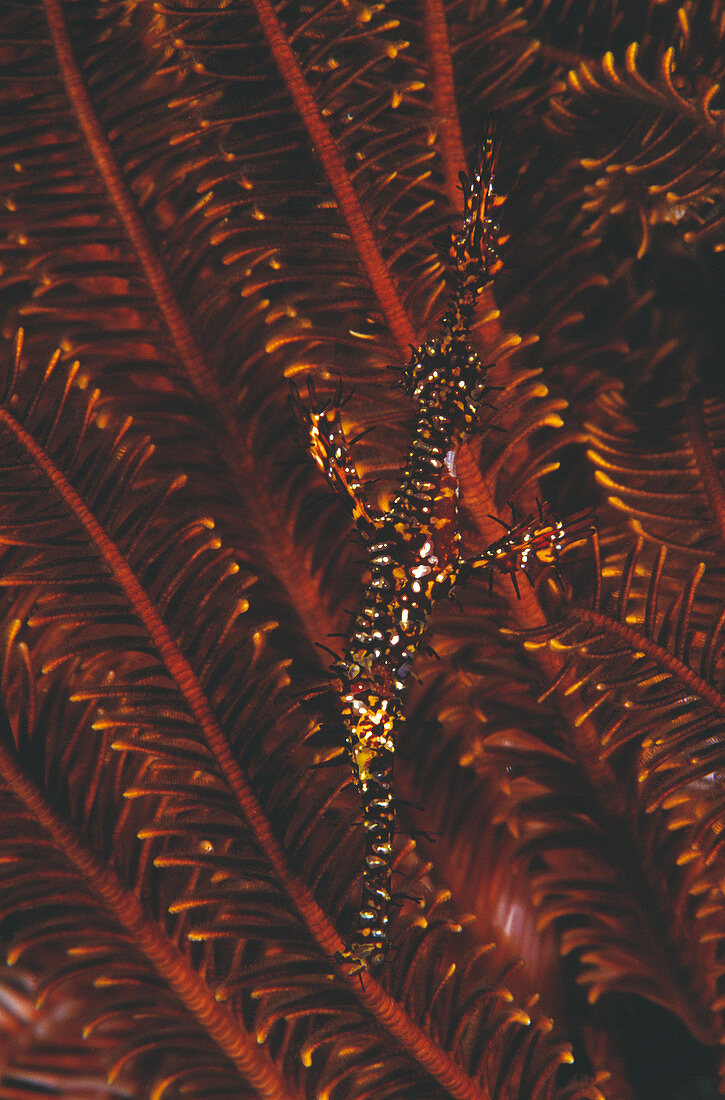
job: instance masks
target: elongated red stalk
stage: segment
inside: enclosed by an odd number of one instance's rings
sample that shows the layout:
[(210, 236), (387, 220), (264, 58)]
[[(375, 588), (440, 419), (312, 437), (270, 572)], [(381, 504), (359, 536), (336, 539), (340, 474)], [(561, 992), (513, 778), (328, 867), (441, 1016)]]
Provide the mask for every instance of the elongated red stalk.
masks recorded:
[(582, 621), (590, 623), (628, 643), (635, 652), (641, 652), (652, 659), (660, 668), (665, 670), (708, 703), (716, 713), (725, 715), (725, 697), (721, 693), (665, 648), (631, 627), (600, 612), (587, 609), (577, 609), (576, 617)]
[(375, 239), (368, 220), (351, 182), (334, 138), (325, 122), (270, 0), (252, 0), (274, 60), (315, 149), (347, 226), (363, 267), (378, 301), (382, 313), (403, 359), (407, 359), (410, 347), (418, 344), (418, 337), (403, 305)]
[(248, 511), (254, 515), (255, 526), (266, 548), (265, 558), (275, 569), (313, 640), (327, 636), (334, 628), (334, 621), (326, 612), (318, 593), (318, 587), (295, 552), (287, 550), (289, 535), (277, 514), (276, 503), (260, 476), (248, 443), (239, 430), (231, 405), (222, 392), (213, 369), (204, 357), (166, 273), (164, 265), (121, 170), (114, 151), (104, 131), (76, 60), (62, 5), (62, 0), (43, 0), (47, 21), (67, 95), (108, 196), (134, 250), (182, 365), (197, 393), (218, 418), (226, 436), (222, 450), (246, 498), (257, 505)]
[(174, 991), (219, 1047), (254, 1088), (267, 1100), (291, 1100), (294, 1095), (254, 1036), (244, 1031), (225, 1007), (217, 1002), (206, 984), (156, 925), (147, 918), (135, 895), (127, 889), (113, 870), (99, 860), (71, 825), (61, 819), (38, 788), (25, 774), (8, 746), (12, 737), (4, 707), (0, 707), (0, 727), (8, 726), (0, 743), (0, 770), (10, 789), (49, 836), (58, 852), (73, 865), (110, 913), (129, 934), (137, 948), (145, 954), (156, 972)]
[(99, 120), (76, 61), (63, 10), (61, 0), (43, 0), (47, 20), (67, 94), (93, 159), (115, 211), (120, 219), (154, 295), (178, 355), (198, 394), (212, 407), (221, 412), (226, 430), (233, 433), (236, 429), (229, 405), (224, 400), (213, 371), (200, 350), (169, 281), (165, 269), (119, 166), (116, 156)]
[(454, 81), (454, 72), (446, 16), (441, 0), (423, 0), (422, 6), (427, 50), (432, 78), (433, 100), (439, 128), (439, 140), (444, 171), (445, 187), (448, 198), (454, 211), (458, 212), (462, 201), (459, 173), (466, 170), (466, 159)]

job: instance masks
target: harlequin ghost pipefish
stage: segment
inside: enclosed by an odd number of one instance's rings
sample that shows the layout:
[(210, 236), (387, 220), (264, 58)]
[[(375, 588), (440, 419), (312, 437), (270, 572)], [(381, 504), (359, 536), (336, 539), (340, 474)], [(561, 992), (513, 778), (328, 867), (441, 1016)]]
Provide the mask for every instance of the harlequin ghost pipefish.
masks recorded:
[[(405, 387), (418, 409), (415, 431), (396, 497), (388, 511), (380, 512), (369, 504), (342, 428), (340, 390), (330, 403), (315, 410), (315, 392), (310, 384), (310, 405), (305, 405), (293, 388), (295, 406), (308, 431), (312, 456), (336, 492), (347, 501), (366, 548), (370, 578), (344, 654), (331, 668), (341, 681), (341, 710), (354, 780), (362, 800), (365, 843), (362, 894), (355, 933), (343, 958), (359, 970), (380, 965), (387, 951), (394, 814), (393, 771), (394, 752), (404, 720), (402, 694), (434, 603), (450, 595), (462, 568), (513, 573), (529, 564), (551, 562), (566, 537), (557, 521), (543, 516), (531, 551), (526, 531), (510, 529), (506, 551), (464, 562), (460, 558), (456, 453), (463, 437), (476, 426), (486, 390), (486, 371), (471, 343), (470, 333), (476, 300), (500, 264), (496, 254), (497, 229), (491, 213), (503, 200), (494, 193), (495, 139), (490, 129), (473, 179), (461, 175), (464, 203), (461, 229), (451, 234), (449, 250), (453, 291), (436, 333), (413, 352), (403, 372)], [(524, 561), (517, 538), (525, 539)]]

